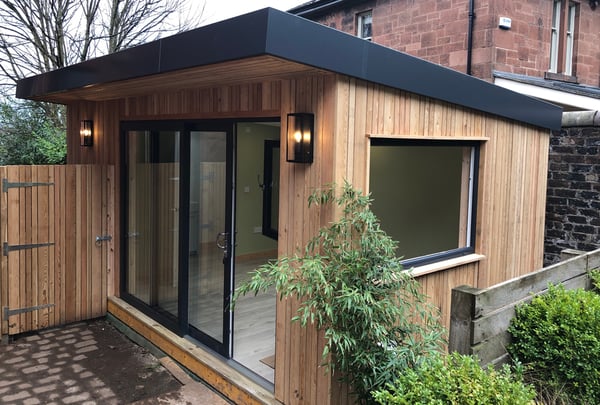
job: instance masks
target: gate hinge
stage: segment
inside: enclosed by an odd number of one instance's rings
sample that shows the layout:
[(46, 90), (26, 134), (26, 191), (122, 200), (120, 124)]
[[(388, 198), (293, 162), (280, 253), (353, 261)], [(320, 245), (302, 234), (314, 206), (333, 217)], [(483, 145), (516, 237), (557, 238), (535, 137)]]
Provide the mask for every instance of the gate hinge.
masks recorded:
[(11, 316), (34, 311), (53, 307), (56, 305), (54, 304), (44, 304), (44, 305), (22, 308), (11, 310), (7, 307), (3, 307), (4, 313), (4, 319), (6, 320)]
[(4, 193), (7, 193), (10, 188), (36, 187), (39, 186), (49, 186), (54, 185), (54, 183), (34, 182), (9, 182), (7, 178), (3, 178), (2, 181), (2, 189)]
[(33, 244), (11, 245), (10, 246), (7, 242), (3, 242), (3, 255), (6, 256), (12, 251), (17, 251), (21, 250), (38, 248), (42, 247), (53, 246), (54, 244), (53, 242), (43, 243)]

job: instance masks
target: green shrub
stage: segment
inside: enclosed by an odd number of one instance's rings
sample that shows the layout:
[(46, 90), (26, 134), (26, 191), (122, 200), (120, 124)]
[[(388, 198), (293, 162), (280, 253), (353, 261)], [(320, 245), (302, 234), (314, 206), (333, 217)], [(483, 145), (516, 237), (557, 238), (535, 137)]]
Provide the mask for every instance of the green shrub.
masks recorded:
[(505, 365), (502, 369), (498, 370), (491, 368), (483, 369), (473, 357), (454, 353), (447, 356), (437, 355), (432, 357), (418, 368), (410, 369), (399, 375), (395, 383), (388, 385), (387, 389), (374, 392), (373, 396), (378, 404), (391, 405), (444, 405), (448, 404), (465, 405), (508, 404), (512, 405), (533, 404), (535, 393), (532, 387), (523, 383), (521, 376), (517, 373), (512, 373), (509, 367)]
[(561, 403), (596, 404), (600, 403), (600, 296), (591, 291), (577, 290), (565, 290), (563, 286), (550, 286), (548, 293), (534, 298), (531, 303), (519, 306), (509, 328), (512, 338), (512, 343), (508, 348), (509, 353), (520, 362), (524, 364), (527, 379), (535, 384), (540, 394), (540, 400), (545, 400), (549, 397), (559, 398)]
[(377, 219), (370, 209), (370, 198), (353, 189), (347, 182), (338, 196), (334, 187), (315, 193), (309, 198), (309, 205), (332, 204), (340, 208), (341, 217), (320, 231), (308, 244), (301, 255), (281, 258), (258, 269), (250, 280), (237, 288), (234, 300), (240, 295), (268, 290), (274, 284), (281, 297), (295, 297), (301, 301), (297, 314), (293, 319), (303, 325), (312, 324), (324, 332), (325, 342), (322, 358), (325, 365), (351, 387), (359, 402), (366, 403), (372, 402), (371, 391), (384, 387), (406, 368), (416, 367), (427, 353), (440, 350), (444, 331), (439, 322), (438, 313), (427, 301), (414, 277), (402, 268), (401, 261), (395, 254), (396, 244), (380, 227)]

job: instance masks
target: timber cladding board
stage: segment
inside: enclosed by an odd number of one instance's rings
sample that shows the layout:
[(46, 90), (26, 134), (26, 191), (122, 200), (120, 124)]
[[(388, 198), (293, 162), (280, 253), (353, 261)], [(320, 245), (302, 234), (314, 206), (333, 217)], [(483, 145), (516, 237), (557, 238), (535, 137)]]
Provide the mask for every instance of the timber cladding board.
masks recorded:
[[(102, 166), (11, 166), (1, 168), (0, 175), (12, 185), (4, 192), (0, 201), (3, 218), (0, 223), (3, 242), (16, 248), (2, 258), (2, 271), (0, 275), (0, 305), (10, 311), (39, 307), (40, 309), (10, 315), (8, 319), (2, 319), (2, 334), (16, 334), (101, 316), (106, 313), (106, 297), (115, 291), (109, 291), (107, 268), (112, 268), (110, 245), (95, 245), (93, 237), (106, 233), (112, 214), (107, 211), (113, 204), (103, 205), (115, 196), (112, 186), (113, 168)], [(30, 248), (23, 245), (39, 245)]]

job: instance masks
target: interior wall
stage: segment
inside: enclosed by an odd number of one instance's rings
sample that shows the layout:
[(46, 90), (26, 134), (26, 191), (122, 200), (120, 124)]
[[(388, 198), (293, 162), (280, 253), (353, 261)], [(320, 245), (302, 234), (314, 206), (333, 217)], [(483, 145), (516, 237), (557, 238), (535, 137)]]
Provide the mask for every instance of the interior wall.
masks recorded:
[(373, 199), (372, 210), (380, 219), (382, 229), (398, 243), (398, 255), (407, 259), (452, 249), (459, 247), (460, 212), (463, 150), (459, 146), (452, 149), (429, 146), (422, 147), (414, 146), (390, 146), (371, 147), (370, 184), (370, 189)]
[(280, 123), (238, 123), (237, 128), (237, 149), (236, 208), (236, 257), (277, 251), (277, 241), (262, 234), (263, 194), (260, 184), (264, 179), (264, 140), (278, 140), (280, 136)]

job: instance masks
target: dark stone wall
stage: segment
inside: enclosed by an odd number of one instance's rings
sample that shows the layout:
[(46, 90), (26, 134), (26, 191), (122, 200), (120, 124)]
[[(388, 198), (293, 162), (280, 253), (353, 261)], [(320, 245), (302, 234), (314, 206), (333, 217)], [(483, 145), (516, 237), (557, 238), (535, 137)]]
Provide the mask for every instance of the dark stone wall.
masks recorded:
[(566, 128), (552, 133), (550, 143), (545, 236), (544, 263), (548, 265), (560, 261), (560, 251), (564, 249), (574, 249), (584, 251), (589, 251), (600, 248), (600, 127), (589, 126)]

